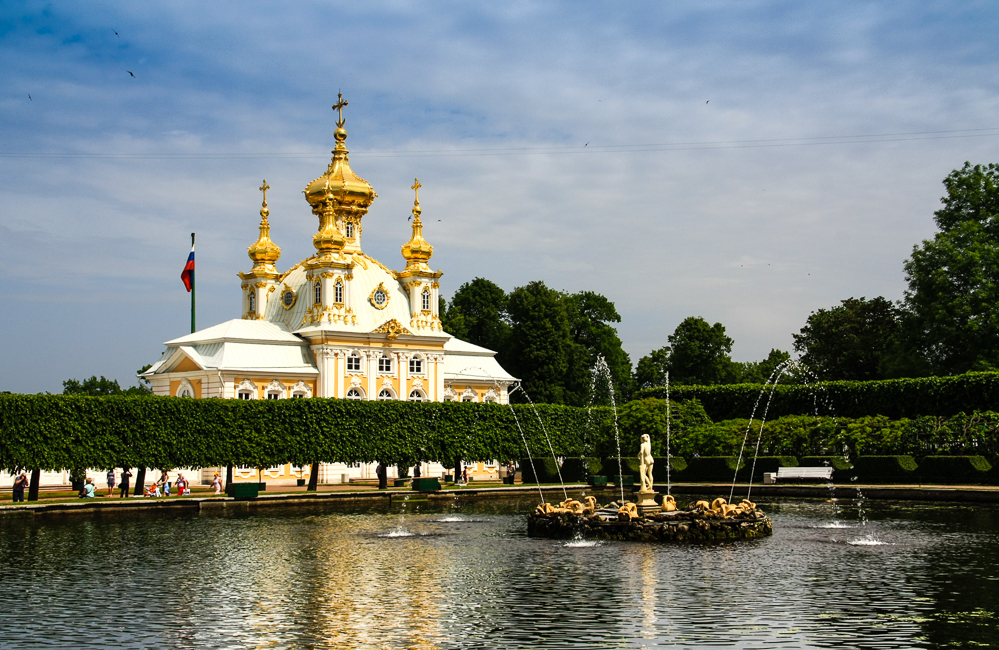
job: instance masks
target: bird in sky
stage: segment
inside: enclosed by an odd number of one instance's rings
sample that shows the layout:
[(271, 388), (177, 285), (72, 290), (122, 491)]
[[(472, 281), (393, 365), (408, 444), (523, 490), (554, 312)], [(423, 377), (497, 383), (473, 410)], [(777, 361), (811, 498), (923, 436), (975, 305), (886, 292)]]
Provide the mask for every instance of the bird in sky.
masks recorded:
[(115, 34), (115, 35), (120, 37), (119, 33), (118, 32), (113, 30)]
[(708, 104), (710, 100), (708, 100), (707, 99), (706, 104)]
[(584, 148), (586, 146), (588, 146), (588, 142), (584, 144)]
[(30, 94), (28, 94), (29, 100), (29, 101), (33, 101)]
[(134, 78), (135, 76), (133, 72), (127, 70), (128, 74), (129, 74)]
[(411, 221), (412, 215), (411, 215), (407, 217), (407, 221)]

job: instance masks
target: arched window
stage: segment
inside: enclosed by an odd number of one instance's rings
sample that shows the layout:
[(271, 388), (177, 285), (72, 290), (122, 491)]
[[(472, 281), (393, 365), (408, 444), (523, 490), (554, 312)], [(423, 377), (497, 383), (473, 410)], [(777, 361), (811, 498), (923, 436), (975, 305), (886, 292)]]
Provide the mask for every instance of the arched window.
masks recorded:
[(378, 371), (381, 373), (392, 373), (392, 361), (391, 357), (387, 354), (383, 354), (378, 360)]
[(243, 400), (250, 400), (254, 399), (253, 392), (246, 390), (240, 390), (238, 393), (238, 399)]
[(194, 398), (193, 394), (189, 388), (185, 386), (178, 391), (177, 396), (183, 398)]
[(322, 303), (322, 288), (321, 281), (317, 280), (314, 286), (314, 297), (315, 295), (314, 303), (318, 305)]
[(414, 355), (409, 362), (409, 374), (423, 374), (423, 361), (422, 357), (418, 355)]
[(412, 390), (409, 395), (409, 401), (424, 401), (425, 397), (420, 390)]
[(359, 389), (355, 388), (350, 388), (346, 394), (346, 399), (359, 400), (363, 399), (363, 395)]
[(348, 372), (361, 372), (361, 360), (356, 352), (351, 352), (346, 361), (346, 368)]
[(266, 398), (269, 400), (276, 400), (281, 399), (281, 394), (275, 391), (271, 391), (267, 393)]
[(354, 238), (354, 224), (348, 221), (345, 225), (345, 236), (348, 238)]
[(343, 283), (338, 279), (334, 287), (334, 303), (341, 304), (344, 302), (343, 298), (344, 290)]
[(255, 291), (251, 288), (248, 295), (248, 311), (253, 314), (256, 310)]
[(391, 391), (387, 389), (382, 389), (378, 395), (378, 400), (390, 400), (395, 399)]
[(293, 392), (292, 397), (294, 399), (306, 398), (307, 394), (304, 392), (300, 391), (297, 391)]
[(425, 311), (429, 311), (431, 308), (431, 294), (430, 289), (424, 288), (422, 295), (422, 309)]
[(474, 402), (475, 398), (471, 396), (465, 396), (462, 398), (462, 402)]

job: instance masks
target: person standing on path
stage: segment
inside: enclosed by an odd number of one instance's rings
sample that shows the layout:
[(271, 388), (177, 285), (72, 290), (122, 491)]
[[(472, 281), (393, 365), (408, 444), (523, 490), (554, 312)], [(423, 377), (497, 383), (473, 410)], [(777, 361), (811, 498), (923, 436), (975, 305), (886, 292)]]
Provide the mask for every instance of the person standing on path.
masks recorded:
[(161, 470), (161, 477), (156, 481), (157, 491), (157, 496), (161, 496), (170, 497), (170, 484), (167, 470)]
[(179, 472), (175, 482), (177, 489), (179, 498), (180, 497), (184, 496), (185, 492), (190, 492), (187, 488), (187, 481), (184, 477), (182, 473)]
[(124, 498), (127, 497), (130, 489), (130, 480), (132, 476), (131, 469), (127, 467), (123, 469), (121, 476), (120, 493), (120, 498)]
[(12, 489), (12, 494), (13, 502), (24, 502), (24, 491), (28, 486), (29, 482), (26, 475), (23, 471), (15, 480)]
[(213, 479), (212, 486), (214, 489), (214, 495), (221, 495), (222, 483), (219, 473), (215, 473)]
[(376, 475), (378, 479), (378, 489), (382, 490), (387, 488), (387, 468), (385, 464), (381, 462), (379, 462), (376, 467)]
[(115, 468), (111, 467), (107, 473), (107, 480), (108, 492), (107, 497), (112, 497), (115, 485)]

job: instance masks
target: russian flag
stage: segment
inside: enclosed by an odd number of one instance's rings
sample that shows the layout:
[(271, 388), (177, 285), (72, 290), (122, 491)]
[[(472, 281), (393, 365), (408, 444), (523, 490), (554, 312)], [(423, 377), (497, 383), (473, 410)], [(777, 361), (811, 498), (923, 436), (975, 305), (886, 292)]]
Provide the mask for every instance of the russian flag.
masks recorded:
[(192, 248), (184, 268), (181, 275), (182, 280), (188, 292), (191, 292), (194, 282), (194, 272), (195, 258), (194, 245), (192, 241)]

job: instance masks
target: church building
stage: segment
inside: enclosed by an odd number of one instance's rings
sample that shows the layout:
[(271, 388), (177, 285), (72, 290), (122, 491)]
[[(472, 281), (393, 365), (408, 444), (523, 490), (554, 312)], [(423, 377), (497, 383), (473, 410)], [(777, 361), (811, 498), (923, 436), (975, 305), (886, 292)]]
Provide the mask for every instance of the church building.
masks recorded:
[[(142, 377), (149, 380), (155, 395), (196, 398), (277, 399), (322, 397), (361, 400), (462, 401), (508, 403), (508, 391), (517, 381), (497, 363), (494, 352), (453, 337), (442, 329), (439, 313), (439, 281), (443, 273), (428, 266), (434, 249), (423, 237), (418, 179), (412, 187), (416, 194), (412, 210), (411, 235), (401, 248), (403, 269), (396, 271), (365, 254), (362, 247), (363, 221), (377, 195), (368, 182), (356, 175), (349, 165), (341, 95), (334, 137), (336, 142), (328, 169), (304, 189), (305, 197), (319, 225), (312, 238), (316, 253), (281, 272), (276, 266), (282, 250), (271, 240), (265, 180), (258, 239), (248, 248), (251, 270), (239, 273), (242, 309), (240, 317), (166, 342), (162, 356)], [(322, 482), (339, 479), (367, 474), (367, 468), (325, 467)], [(268, 476), (283, 484), (291, 477), (302, 478), (309, 468), (270, 468)]]

